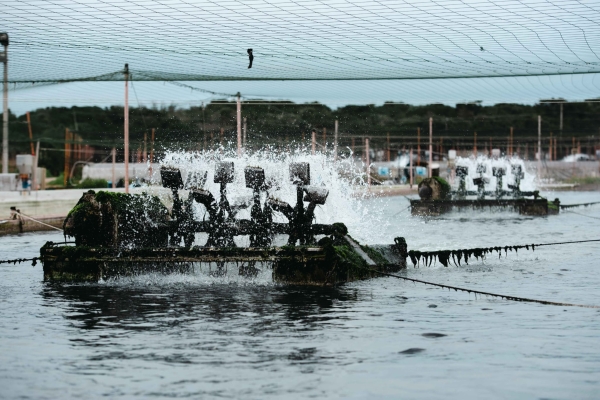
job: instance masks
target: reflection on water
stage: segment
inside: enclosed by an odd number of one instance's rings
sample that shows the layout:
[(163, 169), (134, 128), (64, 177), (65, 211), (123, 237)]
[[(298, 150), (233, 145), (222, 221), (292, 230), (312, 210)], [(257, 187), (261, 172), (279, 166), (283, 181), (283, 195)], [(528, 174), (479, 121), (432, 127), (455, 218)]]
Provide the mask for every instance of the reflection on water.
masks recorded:
[[(163, 287), (127, 287), (92, 284), (69, 285), (53, 283), (44, 283), (41, 293), (45, 307), (63, 307), (67, 313), (63, 316), (75, 327), (85, 329), (163, 330), (175, 324), (179, 326), (192, 325), (200, 321), (215, 323), (222, 321), (230, 321), (232, 328), (238, 319), (245, 327), (249, 315), (257, 321), (252, 325), (251, 334), (255, 334), (268, 328), (272, 332), (278, 325), (286, 326), (300, 322), (305, 330), (316, 329), (317, 324), (335, 319), (327, 315), (334, 304), (350, 303), (345, 307), (351, 307), (351, 302), (357, 299), (357, 290), (344, 290), (328, 287), (302, 287), (270, 285), (257, 285), (240, 287), (236, 285), (207, 285), (199, 286), (183, 285)], [(273, 324), (273, 316), (277, 316), (277, 322)]]

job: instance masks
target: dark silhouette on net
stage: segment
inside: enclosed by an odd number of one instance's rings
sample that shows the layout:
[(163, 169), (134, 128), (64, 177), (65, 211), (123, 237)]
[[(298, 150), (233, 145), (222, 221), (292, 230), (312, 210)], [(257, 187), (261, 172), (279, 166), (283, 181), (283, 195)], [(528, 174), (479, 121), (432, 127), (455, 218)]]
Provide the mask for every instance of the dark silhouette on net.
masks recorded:
[(249, 64), (248, 68), (250, 69), (252, 66), (253, 61), (254, 57), (252, 52), (254, 51), (252, 49), (248, 49), (247, 51), (249, 58)]

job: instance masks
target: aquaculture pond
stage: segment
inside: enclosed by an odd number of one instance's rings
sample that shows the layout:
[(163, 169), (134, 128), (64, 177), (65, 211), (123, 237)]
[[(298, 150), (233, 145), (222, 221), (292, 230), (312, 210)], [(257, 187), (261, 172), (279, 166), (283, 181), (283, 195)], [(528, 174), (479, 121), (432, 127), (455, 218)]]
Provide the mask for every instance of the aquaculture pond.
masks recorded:
[[(295, 287), (272, 284), (267, 270), (251, 280), (237, 276), (213, 277), (206, 274), (161, 276), (148, 275), (90, 284), (44, 283), (41, 265), (0, 265), (0, 398), (245, 398), (425, 398), (598, 399), (600, 395), (600, 309), (543, 305), (476, 296), (384, 277), (337, 287)], [(372, 210), (359, 225), (346, 221), (353, 237), (367, 244), (391, 243), (395, 236), (405, 236), (409, 250), (425, 251), (600, 239), (600, 205), (546, 217), (524, 217), (509, 211), (480, 210), (455, 212), (436, 218), (410, 217), (406, 197), (363, 200), (364, 209)], [(409, 268), (399, 274), (423, 280), (503, 294), (561, 302), (600, 305), (599, 243), (583, 243), (509, 252), (507, 256), (490, 255), (483, 261), (470, 259), (468, 265), (444, 267), (438, 263), (429, 267)], [(34, 257), (46, 241), (62, 241), (60, 232), (0, 237), (0, 258)], [(600, 201), (600, 193), (543, 193), (549, 198), (560, 197), (563, 204)]]

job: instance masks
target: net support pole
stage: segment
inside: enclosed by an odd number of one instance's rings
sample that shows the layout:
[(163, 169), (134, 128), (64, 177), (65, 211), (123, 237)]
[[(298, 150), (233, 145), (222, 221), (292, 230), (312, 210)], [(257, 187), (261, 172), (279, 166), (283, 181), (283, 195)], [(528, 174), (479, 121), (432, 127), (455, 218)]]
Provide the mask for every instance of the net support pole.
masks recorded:
[(538, 158), (537, 162), (538, 178), (538, 183), (541, 182), (541, 162), (542, 158), (541, 139), (541, 115), (538, 115), (538, 142), (537, 146), (538, 150), (537, 152)]
[(129, 193), (129, 129), (129, 119), (128, 96), (128, 85), (129, 75), (128, 64), (125, 64), (125, 68), (124, 72), (125, 78), (125, 94), (124, 117), (124, 157), (125, 175), (124, 179), (125, 193)]
[(237, 94), (237, 156), (241, 158), (242, 140), (242, 130), (241, 109), (241, 99), (239, 91)]
[(4, 43), (4, 51), (2, 57), (0, 57), (3, 61), (3, 125), (2, 148), (2, 173), (6, 174), (8, 171), (9, 156), (8, 147), (8, 135), (9, 137), (8, 125), (8, 58), (7, 52), (8, 46), (8, 39), (5, 45)]
[(409, 161), (409, 175), (410, 179), (409, 184), (410, 182), (410, 187), (412, 190), (413, 182), (413, 149), (412, 146), (410, 150)]
[(370, 165), (370, 160), (369, 141), (369, 137), (365, 139), (366, 159), (366, 165), (367, 181), (367, 185), (369, 189), (371, 185)]
[(244, 150), (244, 152), (247, 145), (247, 118), (245, 117), (243, 117), (243, 129), (242, 127), (243, 132), (243, 136), (242, 145)]
[(432, 142), (432, 117), (430, 117), (429, 120), (429, 151), (428, 170), (428, 175), (431, 179), (432, 175), (432, 164), (433, 158), (432, 149), (433, 151)]
[(334, 131), (334, 161), (337, 161), (338, 155), (338, 121), (336, 118), (335, 122)]
[[(38, 190), (38, 185), (42, 186), (40, 181), (39, 183), (37, 173), (39, 161), (39, 157), (40, 141), (38, 140), (36, 144), (36, 147), (34, 155), (33, 177), (32, 180), (33, 186), (33, 190), (36, 191)], [(40, 176), (40, 180), (46, 179), (45, 178), (45, 176)]]
[(116, 164), (116, 149), (114, 146), (112, 149), (112, 185), (111, 185), (113, 189), (116, 188), (116, 170), (115, 172)]

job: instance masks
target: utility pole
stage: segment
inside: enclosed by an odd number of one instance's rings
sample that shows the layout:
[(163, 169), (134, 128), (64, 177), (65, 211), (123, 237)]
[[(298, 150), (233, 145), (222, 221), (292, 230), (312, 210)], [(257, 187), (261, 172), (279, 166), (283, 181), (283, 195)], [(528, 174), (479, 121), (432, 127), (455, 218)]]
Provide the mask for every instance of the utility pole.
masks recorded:
[(0, 61), (2, 61), (4, 65), (3, 82), (3, 127), (2, 150), (2, 173), (4, 174), (8, 173), (9, 154), (8, 149), (8, 108), (8, 58), (7, 51), (9, 43), (9, 38), (7, 33), (3, 32), (0, 35), (0, 43), (4, 48), (3, 54), (0, 54)]
[(242, 129), (241, 108), (241, 97), (239, 91), (237, 94), (237, 154), (238, 158), (241, 157), (242, 139)]
[(126, 193), (129, 193), (129, 134), (129, 119), (128, 96), (128, 87), (129, 73), (128, 64), (125, 64), (124, 74), (125, 76), (125, 94), (124, 117), (124, 153), (125, 162), (124, 160), (125, 171), (124, 184)]
[(336, 118), (335, 122), (334, 133), (334, 161), (337, 161), (338, 153), (338, 121)]
[(429, 177), (432, 177), (432, 163), (433, 159), (432, 150), (433, 150), (432, 143), (432, 117), (430, 117), (429, 120), (429, 158), (428, 165), (429, 173)]

